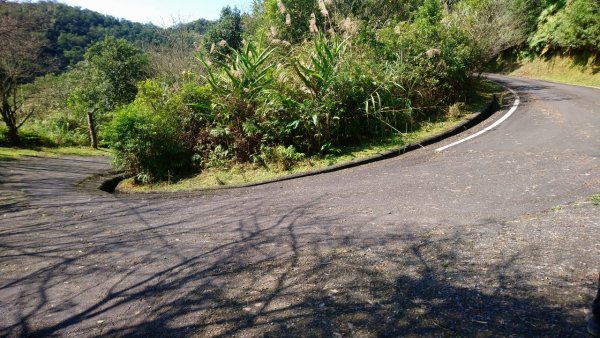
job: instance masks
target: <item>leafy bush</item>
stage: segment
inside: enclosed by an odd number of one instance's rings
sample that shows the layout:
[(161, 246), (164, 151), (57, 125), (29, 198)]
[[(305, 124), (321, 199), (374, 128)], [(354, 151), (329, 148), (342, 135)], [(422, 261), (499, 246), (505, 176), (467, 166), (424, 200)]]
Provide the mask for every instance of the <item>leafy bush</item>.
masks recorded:
[(104, 131), (104, 136), (115, 153), (115, 163), (120, 167), (135, 175), (138, 182), (147, 183), (181, 175), (186, 173), (195, 167), (193, 150), (186, 138), (186, 125), (196, 123), (196, 115), (201, 115), (205, 106), (195, 107), (186, 105), (184, 100), (190, 96), (203, 100), (208, 100), (203, 89), (186, 87), (178, 96), (172, 93), (166, 85), (155, 80), (149, 80), (140, 84), (138, 95), (133, 103), (117, 111), (112, 121)]
[[(208, 168), (234, 168), (239, 163), (258, 162), (287, 171), (306, 156), (329, 156), (342, 147), (411, 130), (423, 122), (448, 111), (448, 107), (463, 100), (471, 85), (472, 72), (480, 70), (480, 62), (498, 51), (489, 47), (505, 48), (522, 40), (521, 29), (512, 34), (511, 15), (517, 15), (516, 5), (529, 0), (393, 1), (266, 0), (255, 2), (255, 13), (245, 17), (237, 9), (225, 8), (220, 19), (211, 26), (198, 45), (200, 58), (196, 70), (187, 58), (174, 65), (168, 57), (191, 53), (191, 35), (181, 35), (181, 44), (175, 43), (171, 54), (153, 53), (154, 72), (147, 72), (148, 61), (144, 53), (124, 41), (109, 37), (88, 49), (85, 61), (63, 75), (48, 78), (38, 84), (46, 94), (35, 105), (53, 107), (31, 125), (59, 143), (81, 142), (87, 120), (92, 137), (97, 125), (116, 154), (116, 163), (136, 176), (139, 182), (153, 182)], [(51, 89), (64, 86), (69, 94), (66, 98)], [(161, 78), (139, 83), (148, 73)], [(458, 115), (460, 108), (455, 104), (453, 111)]]
[(262, 163), (268, 166), (273, 166), (280, 170), (286, 171), (291, 169), (295, 163), (305, 158), (305, 154), (297, 152), (294, 146), (290, 146), (286, 147), (280, 145), (275, 147), (266, 146), (262, 146), (260, 154), (258, 158)]
[(236, 8), (224, 7), (221, 12), (220, 19), (214, 24), (209, 27), (203, 39), (203, 43), (206, 50), (213, 52), (213, 56), (218, 59), (229, 51), (229, 48), (236, 50), (240, 48), (242, 44), (242, 31), (241, 12)]
[[(210, 84), (214, 94), (213, 118), (201, 134), (205, 135), (197, 147), (202, 155), (204, 165), (221, 164), (227, 157), (236, 162), (243, 162), (273, 154), (276, 149), (292, 149), (308, 154), (325, 154), (342, 144), (353, 143), (410, 129), (421, 120), (445, 110), (448, 105), (461, 98), (470, 84), (469, 71), (474, 67), (478, 49), (467, 46), (469, 39), (453, 22), (442, 23), (442, 5), (432, 0), (418, 12), (415, 21), (396, 24), (374, 31), (375, 41), (369, 41), (356, 32), (343, 37), (336, 32), (314, 33), (311, 39), (293, 47), (291, 61), (287, 47), (264, 47), (250, 40), (239, 50), (232, 50), (220, 60), (212, 62), (200, 57), (206, 71), (206, 81)], [(278, 16), (288, 10), (287, 3), (269, 2), (265, 6), (278, 6)], [(331, 27), (337, 26), (336, 21), (330, 20)], [(211, 152), (218, 152), (217, 161)]]
[(529, 44), (533, 49), (544, 53), (548, 50), (557, 49), (566, 51), (575, 50), (585, 50), (596, 53), (600, 51), (600, 3), (596, 0), (573, 0), (567, 2), (563, 8), (557, 4), (550, 6), (543, 11), (538, 22), (538, 29), (536, 33), (530, 37)]
[(233, 154), (238, 161), (246, 161), (259, 150), (262, 135), (261, 124), (269, 117), (257, 113), (258, 107), (265, 100), (272, 81), (272, 70), (274, 66), (269, 59), (273, 52), (271, 48), (262, 49), (252, 43), (248, 43), (240, 50), (231, 50), (231, 54), (224, 56), (224, 61), (215, 61), (218, 68), (212, 68), (206, 60), (199, 58), (207, 70), (206, 80), (211, 86), (213, 91), (218, 95), (218, 99), (215, 103), (215, 122), (214, 127), (210, 134), (225, 143), (227, 147), (232, 149)]

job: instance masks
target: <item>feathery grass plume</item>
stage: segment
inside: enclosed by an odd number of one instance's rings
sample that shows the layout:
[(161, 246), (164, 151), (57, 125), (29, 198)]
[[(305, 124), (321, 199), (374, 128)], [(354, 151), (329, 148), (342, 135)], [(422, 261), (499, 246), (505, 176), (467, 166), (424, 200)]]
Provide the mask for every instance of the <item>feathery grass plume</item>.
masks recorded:
[(430, 58), (434, 57), (439, 56), (443, 53), (442, 52), (440, 49), (433, 48), (435, 49), (431, 49), (425, 52), (426, 55)]
[(322, 16), (327, 18), (329, 17), (329, 13), (324, 0), (318, 0), (318, 4), (319, 8), (320, 11)]
[(272, 39), (271, 42), (272, 45), (287, 47), (290, 47), (291, 45), (291, 43), (289, 41), (277, 39)]
[(221, 40), (218, 44), (219, 46), (224, 48), (228, 46), (228, 44), (226, 40)]
[(197, 52), (201, 51), (202, 50), (202, 46), (198, 41), (194, 41), (193, 44), (193, 49)]
[(319, 32), (318, 28), (316, 24), (316, 17), (315, 13), (311, 13), (311, 17), (309, 21), (309, 29), (310, 33), (316, 34)]
[(353, 18), (347, 17), (340, 22), (339, 26), (343, 32), (344, 33), (344, 37), (346, 38), (354, 36), (358, 33), (359, 29), (359, 22), (354, 20), (351, 19)]
[(232, 68), (230, 72), (232, 76), (238, 79), (241, 79), (241, 71), (237, 69)]
[(278, 35), (278, 32), (276, 27), (275, 26), (271, 26), (270, 29), (270, 34), (272, 39), (276, 39)]
[(277, 5), (279, 10), (281, 14), (286, 14), (287, 10), (285, 6), (282, 1), (283, 0), (278, 0)]
[(287, 26), (291, 26), (292, 22), (291, 16), (288, 12), (286, 15), (286, 20), (285, 22)]

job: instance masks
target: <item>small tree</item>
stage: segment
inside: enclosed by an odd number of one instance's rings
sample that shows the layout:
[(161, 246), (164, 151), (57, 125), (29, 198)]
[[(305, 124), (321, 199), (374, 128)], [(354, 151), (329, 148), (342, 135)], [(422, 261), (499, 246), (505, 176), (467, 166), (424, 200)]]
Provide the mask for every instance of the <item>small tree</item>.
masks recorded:
[(477, 46), (480, 52), (480, 66), (476, 71), (481, 72), (484, 66), (501, 53), (506, 50), (519, 45), (526, 41), (527, 35), (527, 19), (522, 11), (513, 7), (514, 0), (466, 0), (455, 7), (452, 14), (452, 18), (459, 27), (470, 36), (473, 45)]
[(137, 83), (146, 77), (148, 61), (144, 53), (125, 40), (108, 36), (102, 41), (91, 46), (85, 54), (85, 59), (80, 67), (83, 75), (80, 86), (71, 93), (69, 104), (78, 111), (87, 115), (91, 147), (98, 148), (97, 123), (97, 115), (116, 110), (120, 106), (130, 103), (134, 100), (137, 92)]
[(242, 20), (240, 11), (236, 8), (224, 7), (221, 12), (220, 19), (208, 29), (204, 37), (204, 47), (208, 50), (213, 51), (217, 49), (221, 52), (214, 55), (219, 55), (229, 52), (230, 48), (236, 50), (240, 48), (242, 44)]
[(17, 17), (0, 13), (0, 114), (8, 130), (8, 139), (10, 143), (16, 145), (20, 143), (18, 132), (19, 128), (32, 116), (34, 110), (23, 111), (23, 99), (19, 93), (19, 85), (33, 78), (41, 57), (42, 48), (45, 42), (42, 36), (33, 29), (36, 19), (32, 17)]

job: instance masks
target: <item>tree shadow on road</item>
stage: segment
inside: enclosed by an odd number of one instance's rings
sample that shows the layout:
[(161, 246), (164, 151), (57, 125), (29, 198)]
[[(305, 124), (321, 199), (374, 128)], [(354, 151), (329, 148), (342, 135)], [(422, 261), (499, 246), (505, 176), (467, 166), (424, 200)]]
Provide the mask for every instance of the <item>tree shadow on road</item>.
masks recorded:
[[(0, 234), (0, 315), (0, 336), (50, 336), (54, 335), (166, 337), (293, 336), (550, 336), (579, 336), (584, 334), (583, 316), (578, 311), (592, 300), (573, 297), (562, 302), (540, 286), (536, 272), (520, 268), (522, 260), (535, 260), (535, 247), (495, 256), (480, 248), (467, 231), (450, 233), (441, 225), (425, 227), (400, 221), (385, 228), (375, 226), (378, 217), (350, 215), (330, 210), (324, 196), (303, 204), (283, 195), (277, 205), (268, 205), (260, 199), (231, 198), (226, 193), (200, 198), (188, 199), (184, 197), (118, 199), (108, 195), (93, 196), (65, 190), (65, 196), (40, 197), (32, 203), (37, 209), (12, 210), (4, 216)], [(56, 186), (46, 182), (43, 191), (56, 192)]]
[[(190, 216), (171, 222), (151, 223), (145, 218), (163, 209), (121, 202), (121, 209), (108, 216), (71, 222), (70, 232), (46, 242), (34, 241), (27, 242), (11, 241), (11, 234), (3, 234), (1, 263), (31, 263), (31, 271), (2, 278), (0, 293), (7, 304), (18, 309), (16, 321), (0, 331), (7, 336), (46, 336), (60, 334), (127, 336), (323, 336), (476, 335), (573, 336), (582, 334), (582, 319), (539, 294), (529, 282), (536, 277), (514, 269), (514, 261), (523, 258), (516, 255), (488, 264), (480, 262), (462, 249), (462, 237), (411, 232), (411, 225), (399, 225), (398, 229), (406, 229), (406, 234), (350, 233), (340, 230), (339, 217), (315, 218), (310, 212), (318, 206), (316, 202), (291, 208), (283, 216), (273, 217), (268, 207), (258, 202), (203, 210), (205, 214), (222, 215), (205, 222)], [(127, 214), (129, 229), (112, 228), (104, 223)], [(189, 212), (169, 205), (173, 214)], [(93, 238), (93, 244), (79, 242), (80, 237)], [(580, 300), (573, 300), (576, 307), (586, 304)]]

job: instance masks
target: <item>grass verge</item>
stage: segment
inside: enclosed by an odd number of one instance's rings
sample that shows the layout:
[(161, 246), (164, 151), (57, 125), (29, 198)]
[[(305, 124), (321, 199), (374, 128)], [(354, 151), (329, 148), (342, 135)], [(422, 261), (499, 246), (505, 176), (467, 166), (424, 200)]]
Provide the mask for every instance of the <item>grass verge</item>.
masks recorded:
[(586, 57), (582, 56), (577, 57), (569, 56), (554, 56), (547, 58), (536, 58), (532, 60), (515, 60), (506, 59), (500, 60), (498, 65), (503, 73), (510, 75), (561, 83), (595, 87), (600, 88), (600, 57), (590, 56)]
[(0, 161), (15, 160), (25, 156), (48, 157), (72, 155), (79, 156), (105, 156), (110, 154), (107, 150), (99, 150), (83, 147), (47, 147), (25, 148), (0, 147)]
[(457, 104), (449, 108), (447, 113), (429, 121), (420, 124), (414, 131), (375, 140), (356, 146), (341, 147), (336, 155), (310, 157), (297, 163), (290, 170), (282, 170), (275, 167), (268, 167), (256, 164), (242, 164), (223, 169), (208, 169), (196, 176), (179, 180), (175, 182), (164, 182), (146, 185), (136, 185), (133, 179), (127, 179), (120, 183), (117, 189), (120, 192), (143, 193), (189, 191), (226, 186), (236, 186), (260, 182), (294, 174), (315, 170), (350, 161), (366, 158), (388, 150), (395, 149), (439, 133), (455, 126), (483, 108), (491, 99), (493, 95), (501, 97), (505, 94), (503, 89), (490, 81), (483, 80), (478, 83), (473, 96), (469, 98), (467, 104)]

